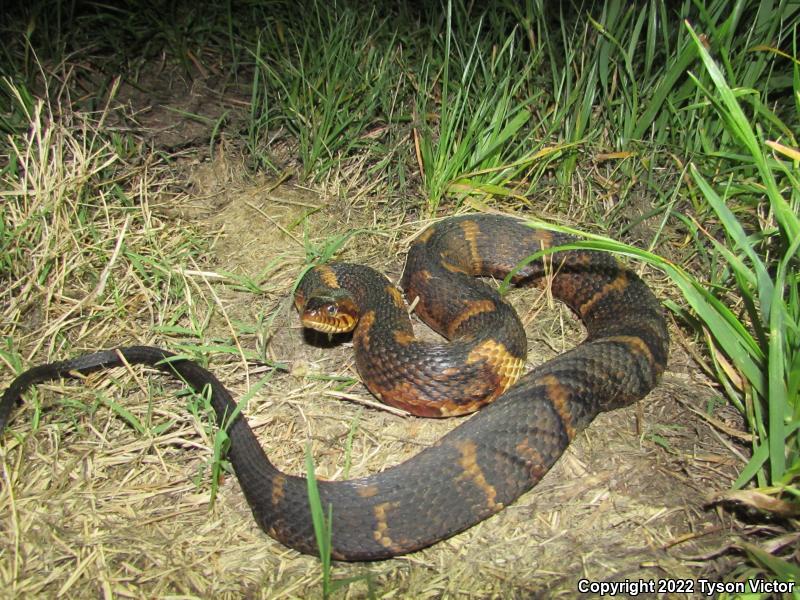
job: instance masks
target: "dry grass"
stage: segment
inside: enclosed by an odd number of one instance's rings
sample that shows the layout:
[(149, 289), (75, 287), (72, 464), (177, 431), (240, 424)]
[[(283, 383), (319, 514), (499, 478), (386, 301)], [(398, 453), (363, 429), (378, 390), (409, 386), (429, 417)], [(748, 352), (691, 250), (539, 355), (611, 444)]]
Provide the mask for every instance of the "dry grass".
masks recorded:
[[(363, 386), (333, 379), (356, 378), (351, 348), (304, 335), (287, 301), (309, 246), (356, 228), (365, 232), (351, 238), (338, 256), (371, 264), (398, 279), (407, 242), (423, 225), (398, 202), (382, 202), (375, 189), (348, 187), (344, 181), (359, 181), (357, 161), (317, 190), (243, 177), (234, 151), (222, 147), (215, 160), (171, 171), (149, 154), (133, 160), (105, 141), (104, 116), (65, 114), (56, 118), (44, 103), (32, 115), (27, 143), (16, 146), (18, 169), (4, 181), (5, 220), (15, 236), (4, 250), (12, 259), (3, 274), (1, 335), (7, 340), (0, 382), (7, 385), (19, 367), (112, 345), (155, 343), (211, 356), (211, 368), (238, 397), (279, 363), (264, 388), (249, 404), (245, 414), (272, 460), (290, 473), (302, 473), (304, 442), (311, 440), (319, 477), (342, 478), (347, 432), (357, 419), (350, 477), (362, 476), (402, 461), (458, 423), (396, 416), (330, 395), (369, 397)], [(80, 383), (46, 385), (30, 395), (0, 446), (0, 595), (7, 597), (130, 597), (301, 598), (320, 595), (319, 560), (284, 548), (257, 529), (234, 477), (226, 477), (212, 507), (209, 467), (213, 442), (207, 414), (172, 381), (139, 368), (96, 373)], [(410, 556), (368, 565), (334, 565), (335, 579), (369, 573), (376, 597), (573, 597), (578, 578), (602, 580), (704, 576), (716, 580), (731, 567), (719, 553), (735, 540), (738, 522), (704, 507), (709, 492), (728, 487), (743, 459), (723, 427), (740, 429), (735, 413), (717, 407), (712, 420), (701, 416), (717, 394), (689, 359), (676, 330), (673, 357), (662, 384), (638, 406), (599, 417), (536, 488), (500, 514), (458, 536)], [(580, 328), (566, 310), (533, 289), (511, 298), (528, 325), (533, 365), (565, 350), (580, 339)], [(112, 407), (117, 402), (148, 426), (144, 435), (137, 433)], [(363, 580), (344, 589), (343, 597), (365, 597), (370, 591)], [(191, 189), (172, 193), (180, 182), (191, 182)], [(204, 352), (224, 345), (225, 352)]]

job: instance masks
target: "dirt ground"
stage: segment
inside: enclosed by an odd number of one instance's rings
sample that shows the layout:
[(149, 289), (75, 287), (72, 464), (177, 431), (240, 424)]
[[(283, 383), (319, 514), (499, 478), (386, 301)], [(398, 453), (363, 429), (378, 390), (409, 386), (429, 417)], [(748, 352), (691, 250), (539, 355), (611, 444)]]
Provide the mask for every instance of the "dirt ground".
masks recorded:
[[(149, 371), (117, 369), (92, 375), (84, 382), (40, 386), (39, 400), (45, 408), (39, 431), (31, 436), (30, 410), (21, 411), (0, 449), (0, 532), (0, 597), (240, 598), (301, 598), (321, 596), (320, 560), (285, 548), (258, 529), (234, 477), (226, 475), (212, 506), (206, 466), (212, 455), (207, 414), (189, 412), (178, 385)], [(659, 386), (636, 406), (602, 415), (572, 445), (539, 485), (502, 512), (457, 536), (409, 556), (368, 564), (333, 564), (334, 579), (359, 578), (337, 590), (336, 597), (425, 598), (454, 597), (576, 597), (578, 580), (608, 581), (704, 578), (719, 582), (741, 559), (729, 551), (745, 525), (708, 501), (715, 491), (728, 489), (745, 460), (747, 446), (734, 434), (743, 428), (737, 411), (719, 401), (720, 393), (700, 371), (690, 339), (673, 322), (670, 364)], [(306, 247), (357, 229), (336, 257), (372, 265), (399, 280), (409, 239), (428, 224), (402, 202), (352, 192), (343, 177), (309, 189), (292, 180), (281, 183), (270, 177), (245, 175), (235, 152), (221, 144), (213, 160), (184, 160), (185, 192), (150, 199), (150, 208), (165, 228), (191, 228), (209, 237), (209, 252), (189, 275), (210, 306), (207, 339), (236, 340), (244, 350), (258, 353), (262, 360), (213, 359), (210, 367), (238, 398), (263, 377), (267, 381), (247, 403), (246, 415), (271, 460), (288, 473), (304, 474), (304, 446), (310, 440), (319, 478), (342, 479), (347, 434), (354, 426), (351, 477), (363, 476), (403, 461), (460, 423), (399, 416), (371, 405), (372, 397), (357, 380), (350, 343), (330, 343), (302, 331), (290, 302), (291, 289), (306, 259)], [(530, 365), (539, 364), (579, 342), (583, 333), (571, 313), (538, 290), (523, 290), (509, 296), (528, 327)], [(87, 344), (169, 343), (163, 334), (122, 319), (117, 330), (105, 331)], [(164, 425), (141, 436), (114, 414), (106, 398)], [(259, 283), (259, 292), (214, 283), (235, 275)], [(657, 273), (643, 274), (662, 297), (672, 293)], [(90, 415), (70, 409), (70, 403), (94, 407)], [(660, 597), (693, 597), (698, 594), (666, 593)], [(268, 365), (276, 362), (286, 368), (272, 372)], [(8, 384), (12, 374), (2, 371), (2, 384)], [(535, 214), (536, 198), (527, 210)]]

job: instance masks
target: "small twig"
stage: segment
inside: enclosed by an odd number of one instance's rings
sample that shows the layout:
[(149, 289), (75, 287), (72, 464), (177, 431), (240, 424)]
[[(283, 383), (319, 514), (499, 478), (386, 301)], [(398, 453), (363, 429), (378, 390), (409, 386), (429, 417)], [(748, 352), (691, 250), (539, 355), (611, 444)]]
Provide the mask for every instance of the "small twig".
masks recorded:
[(303, 202), (295, 200), (291, 200), (272, 195), (266, 195), (267, 199), (280, 204), (284, 204), (301, 207), (313, 209), (317, 210), (321, 208), (320, 206), (311, 203)]
[(753, 439), (752, 434), (745, 433), (727, 425), (721, 421), (695, 408), (681, 398), (677, 398), (678, 402), (686, 408), (710, 424), (731, 436), (750, 443)]
[(257, 212), (285, 234), (292, 239), (302, 247), (304, 246), (303, 242), (291, 233), (285, 228), (273, 219), (261, 209), (250, 202), (245, 200), (245, 204), (247, 205)]
[(378, 402), (369, 399), (359, 395), (344, 392), (328, 391), (323, 394), (323, 395), (340, 399), (345, 399), (351, 401), (384, 411), (400, 416), (411, 416), (411, 413), (401, 409)]
[(728, 528), (721, 526), (716, 526), (712, 528), (698, 532), (690, 532), (676, 537), (662, 545), (660, 549), (665, 550), (677, 545), (700, 538), (720, 532)]

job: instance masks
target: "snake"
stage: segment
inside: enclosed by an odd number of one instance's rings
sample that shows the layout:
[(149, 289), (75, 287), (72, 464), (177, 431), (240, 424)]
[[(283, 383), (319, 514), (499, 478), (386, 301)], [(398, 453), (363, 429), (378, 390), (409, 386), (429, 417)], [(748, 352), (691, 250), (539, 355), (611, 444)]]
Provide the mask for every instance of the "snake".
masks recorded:
[[(573, 236), (532, 226), (510, 215), (473, 214), (447, 218), (428, 227), (410, 245), (401, 284), (416, 313), (451, 342), (417, 339), (400, 291), (383, 275), (364, 266), (333, 262), (311, 268), (297, 285), (295, 300), (303, 325), (330, 332), (351, 328), (357, 368), (365, 384), (379, 399), (429, 417), (476, 412), (430, 446), (404, 462), (365, 477), (339, 481), (317, 480), (320, 503), (331, 515), (330, 551), (332, 559), (355, 561), (380, 560), (419, 550), (461, 532), (505, 508), (537, 484), (575, 438), (599, 413), (627, 406), (643, 398), (655, 387), (666, 366), (669, 348), (668, 330), (660, 302), (640, 277), (612, 254), (575, 246)], [(126, 346), (32, 367), (16, 377), (0, 398), (0, 432), (4, 432), (13, 408), (30, 385), (127, 364), (145, 364), (177, 376), (196, 391), (209, 390), (212, 407), (230, 442), (227, 455), (258, 525), (272, 538), (305, 554), (319, 554), (306, 478), (283, 472), (269, 460), (231, 394), (211, 372), (189, 359), (155, 346)], [(517, 315), (487, 278), (508, 277), (516, 286), (544, 285), (555, 298), (565, 303), (582, 321), (588, 334), (575, 347), (522, 374), (526, 340)]]

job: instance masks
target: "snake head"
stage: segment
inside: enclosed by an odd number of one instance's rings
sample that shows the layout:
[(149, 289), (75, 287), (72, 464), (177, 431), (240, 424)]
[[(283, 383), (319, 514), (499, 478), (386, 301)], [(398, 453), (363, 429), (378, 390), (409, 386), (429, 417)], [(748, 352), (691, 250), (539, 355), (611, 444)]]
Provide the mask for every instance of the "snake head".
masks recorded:
[(353, 300), (345, 290), (327, 290), (323, 293), (314, 294), (302, 299), (302, 303), (296, 302), (303, 326), (328, 334), (349, 332), (355, 328), (360, 314), (358, 308)]

